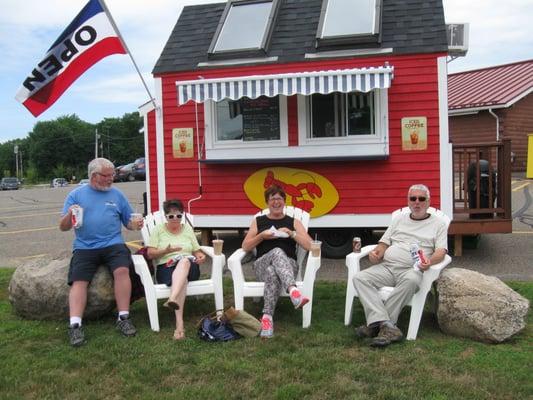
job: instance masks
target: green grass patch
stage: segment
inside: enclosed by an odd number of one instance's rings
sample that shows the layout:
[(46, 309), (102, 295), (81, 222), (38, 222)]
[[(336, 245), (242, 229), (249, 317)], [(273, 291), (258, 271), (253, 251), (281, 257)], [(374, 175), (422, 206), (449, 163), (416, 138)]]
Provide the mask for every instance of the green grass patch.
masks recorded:
[[(301, 328), (301, 312), (295, 311), (287, 299), (281, 299), (275, 315), (275, 336), (272, 340), (244, 339), (228, 343), (205, 343), (196, 338), (195, 324), (202, 316), (214, 310), (211, 296), (202, 299), (188, 298), (186, 303), (187, 339), (180, 342), (172, 341), (174, 315), (160, 306), (161, 333), (151, 332), (144, 300), (136, 302), (132, 307), (132, 314), (139, 333), (135, 338), (123, 338), (115, 331), (113, 315), (96, 321), (84, 321), (88, 344), (75, 350), (68, 345), (65, 321), (35, 321), (25, 320), (15, 315), (8, 300), (7, 288), (13, 270), (0, 269), (0, 399), (299, 399), (530, 399), (533, 392), (531, 376), (533, 331), (530, 314), (527, 328), (508, 343), (490, 345), (444, 335), (439, 331), (434, 315), (425, 312), (417, 341), (407, 341), (382, 349), (372, 349), (363, 341), (355, 339), (352, 328), (343, 325), (345, 287), (342, 283), (316, 282), (312, 326), (305, 330)], [(510, 286), (531, 301), (533, 297), (533, 282), (511, 282)], [(246, 300), (246, 309), (253, 314), (260, 315), (261, 304)], [(364, 322), (363, 311), (357, 303), (354, 314), (355, 326)], [(402, 329), (407, 329), (409, 310), (402, 314), (399, 324)], [(225, 281), (226, 303), (231, 303), (231, 281)]]

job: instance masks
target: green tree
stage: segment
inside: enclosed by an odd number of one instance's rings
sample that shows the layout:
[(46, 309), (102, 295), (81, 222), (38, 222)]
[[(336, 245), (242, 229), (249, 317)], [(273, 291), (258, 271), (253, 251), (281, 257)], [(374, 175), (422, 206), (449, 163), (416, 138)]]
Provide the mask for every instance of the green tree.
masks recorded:
[(121, 118), (106, 118), (96, 126), (100, 135), (102, 155), (112, 161), (116, 166), (126, 164), (132, 162), (137, 158), (144, 156), (144, 136), (139, 131), (142, 125), (142, 120), (138, 112), (124, 114)]

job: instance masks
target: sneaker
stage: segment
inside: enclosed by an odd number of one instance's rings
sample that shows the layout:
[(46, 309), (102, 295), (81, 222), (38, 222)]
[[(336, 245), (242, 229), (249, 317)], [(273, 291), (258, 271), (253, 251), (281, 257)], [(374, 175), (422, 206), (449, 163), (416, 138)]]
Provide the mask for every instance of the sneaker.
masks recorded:
[(377, 336), (379, 332), (379, 326), (378, 324), (371, 327), (372, 326), (363, 325), (356, 328), (355, 331), (356, 336), (360, 338), (373, 338)]
[(129, 316), (120, 316), (116, 324), (117, 329), (125, 336), (129, 337), (134, 336), (136, 335), (137, 331), (131, 320)]
[(400, 329), (391, 323), (383, 323), (380, 328), (379, 333), (372, 341), (370, 346), (375, 347), (385, 347), (392, 343), (401, 341), (403, 338), (403, 334)]
[(273, 320), (267, 317), (263, 317), (261, 320), (261, 328), (260, 337), (263, 339), (272, 338), (273, 336)]
[(85, 337), (82, 326), (80, 324), (76, 323), (69, 326), (68, 330), (68, 334), (71, 346), (76, 347), (82, 346), (82, 345), (86, 343)]
[(295, 309), (299, 309), (309, 302), (309, 298), (302, 296), (299, 290), (298, 289), (294, 289), (291, 294), (290, 297)]

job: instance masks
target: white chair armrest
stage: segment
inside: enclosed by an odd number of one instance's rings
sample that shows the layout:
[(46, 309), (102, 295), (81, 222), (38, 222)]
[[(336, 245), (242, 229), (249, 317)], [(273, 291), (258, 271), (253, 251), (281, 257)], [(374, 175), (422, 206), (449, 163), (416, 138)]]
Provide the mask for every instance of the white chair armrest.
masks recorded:
[(209, 257), (213, 259), (214, 257), (215, 256), (213, 247), (209, 246), (201, 246), (200, 249)]
[(303, 281), (304, 294), (309, 295), (307, 294), (313, 291), (314, 281), (315, 281), (317, 272), (321, 265), (321, 256), (315, 257), (310, 253), (309, 254), (307, 260)]
[(132, 260), (134, 264), (134, 268), (136, 273), (140, 276), (141, 281), (144, 287), (153, 287), (154, 285), (152, 277), (145, 259), (142, 255), (136, 255), (132, 255)]
[(423, 273), (423, 278), (420, 287), (419, 291), (424, 292), (429, 291), (433, 282), (439, 277), (441, 272), (447, 265), (451, 263), (452, 259), (449, 255), (445, 255), (444, 259), (439, 263), (431, 266), (428, 270)]
[(244, 284), (244, 275), (242, 269), (242, 261), (245, 256), (248, 253), (241, 248), (238, 248), (228, 259), (228, 267), (231, 272), (233, 280), (235, 284), (240, 284), (240, 285)]
[(369, 245), (362, 247), (361, 252), (357, 253), (351, 252), (346, 258), (346, 266), (348, 269), (348, 279), (351, 279), (356, 273), (360, 271), (360, 260), (368, 255), (377, 245)]

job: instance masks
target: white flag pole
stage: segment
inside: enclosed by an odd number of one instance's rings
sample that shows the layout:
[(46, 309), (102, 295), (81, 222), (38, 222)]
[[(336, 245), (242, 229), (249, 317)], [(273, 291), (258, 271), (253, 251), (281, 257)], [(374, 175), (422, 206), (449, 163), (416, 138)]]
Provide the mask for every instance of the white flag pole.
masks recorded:
[(158, 108), (152, 95), (133, 57), (122, 36), (107, 6), (103, 0), (98, 0), (104, 11), (109, 19), (112, 26), (119, 38), (127, 53), (130, 57), (135, 68), (149, 96), (150, 100), (156, 109)]

